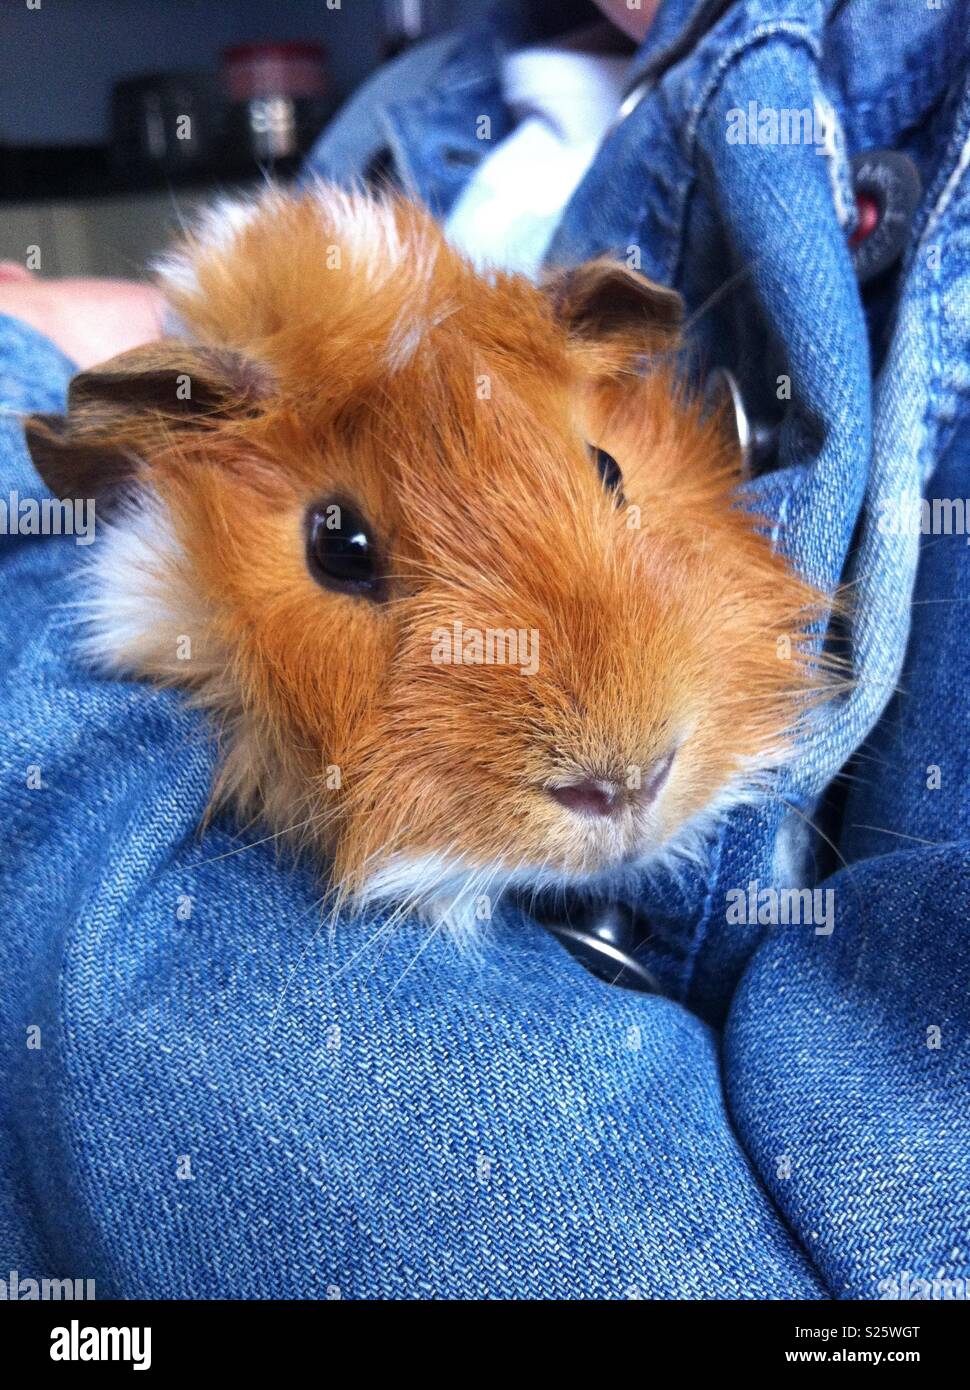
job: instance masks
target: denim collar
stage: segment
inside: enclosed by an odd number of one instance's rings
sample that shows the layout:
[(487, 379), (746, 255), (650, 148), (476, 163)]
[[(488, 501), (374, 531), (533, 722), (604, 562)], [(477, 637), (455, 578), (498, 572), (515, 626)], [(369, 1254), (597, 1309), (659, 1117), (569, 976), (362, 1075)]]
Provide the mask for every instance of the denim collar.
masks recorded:
[[(515, 122), (503, 96), (502, 59), (517, 47), (540, 41), (543, 36), (535, 11), (499, 1), (477, 25), (457, 32), (434, 86), (416, 96), (385, 104), (381, 119), (397, 176), (408, 193), (423, 202), (438, 218), (445, 218), (476, 169), (512, 130)], [(647, 36), (630, 61), (637, 72), (672, 61), (731, 6), (735, 0), (664, 0)]]
[[(895, 87), (883, 82), (879, 63), (874, 63), (871, 84), (857, 63), (860, 48), (857, 30), (869, 23), (875, 0), (863, 0), (857, 13), (842, 0), (663, 0), (648, 34), (632, 58), (633, 83), (646, 75), (658, 78), (690, 52), (711, 29), (721, 28), (720, 46), (725, 52), (733, 41), (772, 25), (799, 24), (817, 34), (830, 27), (834, 38), (823, 71), (823, 81), (845, 99), (842, 115), (850, 143), (864, 148), (895, 144), (910, 125), (915, 124), (947, 83), (967, 48), (951, 21), (938, 24), (933, 54), (923, 53), (921, 70), (912, 70), (913, 54), (905, 52), (905, 25), (900, 40), (900, 59), (889, 66), (895, 74)], [(420, 95), (385, 104), (381, 120), (400, 183), (441, 218), (446, 217), (473, 173), (515, 125), (503, 95), (502, 60), (508, 51), (543, 38), (535, 7), (499, 3), (473, 28), (456, 32), (436, 82)], [(846, 62), (854, 68), (850, 92), (842, 92)]]
[[(457, 31), (434, 85), (419, 95), (387, 103), (382, 112), (383, 127), (397, 177), (409, 194), (423, 202), (438, 218), (445, 218), (467, 183), (482, 162), (513, 129), (514, 120), (503, 96), (502, 59), (517, 47), (541, 41), (544, 29), (539, 19), (541, 6), (527, 7), (499, 0), (475, 26)], [(674, 41), (697, 12), (708, 9), (713, 0), (666, 0), (633, 61), (641, 67), (661, 48)], [(726, 0), (715, 0), (722, 9)]]

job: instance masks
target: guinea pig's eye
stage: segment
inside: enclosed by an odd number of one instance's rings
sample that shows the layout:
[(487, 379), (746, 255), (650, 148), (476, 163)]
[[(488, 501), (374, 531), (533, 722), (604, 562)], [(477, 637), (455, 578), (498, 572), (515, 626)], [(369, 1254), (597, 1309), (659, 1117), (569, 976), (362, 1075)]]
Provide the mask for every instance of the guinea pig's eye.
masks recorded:
[(596, 465), (605, 488), (611, 492), (622, 492), (622, 474), (619, 466), (614, 458), (604, 450), (592, 445), (588, 445), (591, 457)]
[(306, 520), (306, 550), (308, 566), (313, 577), (323, 586), (336, 591), (373, 598), (380, 598), (381, 582), (373, 533), (361, 513), (351, 503), (336, 497), (313, 504), (308, 510)]

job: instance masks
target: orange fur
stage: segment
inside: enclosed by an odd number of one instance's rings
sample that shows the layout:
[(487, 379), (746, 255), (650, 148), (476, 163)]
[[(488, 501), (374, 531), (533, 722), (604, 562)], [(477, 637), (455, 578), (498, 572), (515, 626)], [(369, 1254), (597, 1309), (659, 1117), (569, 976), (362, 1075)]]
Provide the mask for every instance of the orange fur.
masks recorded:
[[(402, 203), (393, 209), (394, 246), (354, 235), (353, 211), (330, 218), (326, 196), (274, 197), (223, 246), (187, 245), (195, 281), (170, 298), (197, 343), (241, 353), (271, 385), (254, 409), (227, 413), (194, 434), (167, 432), (158, 416), (129, 437), (147, 461), (142, 478), (171, 511), (183, 553), (163, 562), (177, 629), (193, 637), (193, 659), (179, 663), (157, 633), (128, 655), (139, 674), (190, 685), (224, 723), (226, 756), (218, 794), (334, 859), (336, 881), (356, 891), (395, 853), (460, 858), (462, 866), (581, 876), (657, 850), (733, 786), (783, 755), (818, 684), (804, 634), (819, 597), (792, 574), (733, 499), (737, 459), (717, 427), (681, 396), (660, 357), (642, 379), (630, 370), (630, 357), (645, 346), (628, 335), (598, 342), (569, 334), (544, 292), (516, 276), (479, 276), (449, 248), (426, 215)], [(352, 498), (373, 526), (390, 572), (387, 601), (379, 604), (322, 590), (307, 571), (302, 528), (307, 505), (334, 492)], [(676, 746), (675, 763), (644, 840), (571, 814), (544, 791), (578, 776), (625, 779)], [(433, 633), (457, 620), (474, 629), (522, 629), (539, 633), (539, 669), (529, 676), (513, 665), (434, 664)], [(588, 442), (610, 451), (622, 467), (625, 504), (607, 494), (588, 455)]]

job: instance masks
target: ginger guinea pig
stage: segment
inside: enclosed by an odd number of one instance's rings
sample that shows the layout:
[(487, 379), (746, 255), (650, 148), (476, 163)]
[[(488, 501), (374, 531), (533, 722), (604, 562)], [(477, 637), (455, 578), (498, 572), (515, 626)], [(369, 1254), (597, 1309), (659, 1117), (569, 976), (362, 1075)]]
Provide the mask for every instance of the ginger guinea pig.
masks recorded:
[(186, 687), (221, 728), (221, 768), (213, 796), (322, 857), (339, 889), (359, 901), (388, 898), (461, 925), (483, 894), (583, 880), (677, 850), (785, 757), (820, 686), (805, 629), (818, 615), (818, 595), (791, 573), (735, 500), (737, 445), (677, 389), (668, 365), (678, 341), (679, 297), (617, 264), (597, 260), (534, 285), (515, 275), (476, 273), (417, 207), (323, 188), (216, 208), (160, 269), (179, 332), (75, 377), (65, 417), (30, 418), (27, 440), (40, 474), (59, 496), (95, 498), (102, 521), (85, 570), (87, 652), (103, 669)]

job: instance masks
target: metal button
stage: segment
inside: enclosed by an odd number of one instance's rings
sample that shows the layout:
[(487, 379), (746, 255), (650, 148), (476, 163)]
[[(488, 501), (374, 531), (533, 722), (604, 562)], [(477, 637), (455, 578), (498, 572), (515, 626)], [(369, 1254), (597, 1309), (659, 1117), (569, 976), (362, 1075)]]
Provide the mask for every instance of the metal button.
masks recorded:
[(849, 243), (855, 271), (860, 283), (866, 283), (892, 266), (904, 252), (909, 239), (912, 223), (922, 192), (922, 182), (918, 168), (910, 157), (898, 151), (885, 150), (864, 152), (851, 160), (853, 187), (862, 214), (874, 206), (874, 213), (864, 220)]
[(642, 992), (658, 992), (657, 984), (636, 953), (650, 935), (649, 926), (631, 909), (621, 905), (590, 904), (559, 892), (545, 899), (540, 897), (527, 903), (529, 914), (547, 930), (594, 975), (607, 983)]
[(718, 367), (708, 375), (703, 392), (703, 400), (706, 414), (722, 412), (736, 438), (741, 460), (741, 475), (743, 480), (748, 480), (762, 470), (769, 461), (777, 445), (778, 426), (759, 423), (751, 419), (745, 406), (737, 380), (728, 368)]
[(753, 436), (751, 426), (736, 378), (727, 368), (720, 367), (713, 370), (707, 377), (703, 395), (705, 412), (709, 414), (722, 413), (735, 434), (740, 452), (742, 477), (747, 480), (753, 474)]

